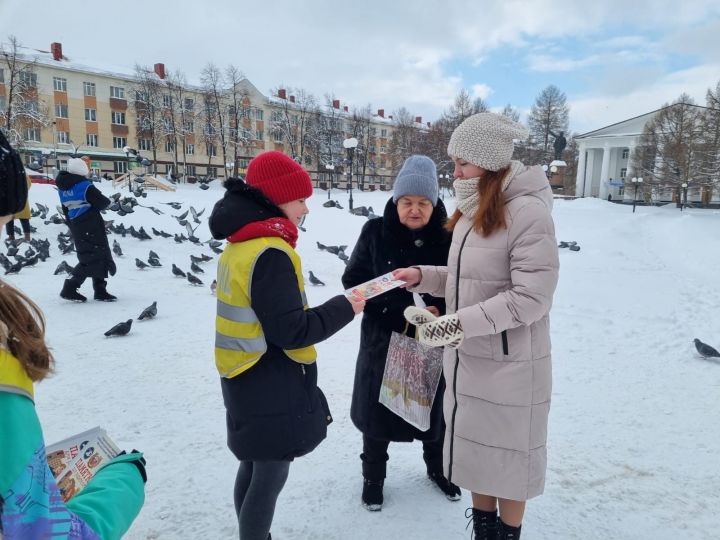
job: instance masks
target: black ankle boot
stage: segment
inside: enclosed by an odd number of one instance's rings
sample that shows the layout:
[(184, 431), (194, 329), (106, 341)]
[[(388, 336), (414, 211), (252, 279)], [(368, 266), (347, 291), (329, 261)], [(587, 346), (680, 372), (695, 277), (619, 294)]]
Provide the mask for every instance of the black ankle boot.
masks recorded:
[(106, 287), (106, 280), (93, 280), (94, 294), (94, 299), (100, 301), (112, 302), (117, 300), (117, 297), (107, 292)]
[(381, 511), (384, 500), (383, 491), (384, 480), (371, 480), (365, 477), (364, 480), (362, 495), (362, 502), (364, 507), (370, 511)]
[(506, 524), (500, 519), (498, 519), (499, 529), (498, 540), (520, 540), (521, 525), (517, 527), (513, 527)]
[(77, 291), (78, 285), (70, 279), (66, 279), (63, 288), (60, 293), (60, 296), (64, 299), (79, 302), (86, 302), (87, 298), (81, 294)]
[(442, 471), (428, 471), (428, 476), (445, 495), (448, 500), (453, 501), (457, 501), (461, 499), (461, 493), (460, 488), (445, 477)]
[(499, 532), (499, 522), (496, 510), (490, 512), (468, 507), (466, 511), (466, 518), (470, 518), (470, 522), (468, 522), (468, 527), (472, 522), (473, 528), (473, 540), (497, 540)]

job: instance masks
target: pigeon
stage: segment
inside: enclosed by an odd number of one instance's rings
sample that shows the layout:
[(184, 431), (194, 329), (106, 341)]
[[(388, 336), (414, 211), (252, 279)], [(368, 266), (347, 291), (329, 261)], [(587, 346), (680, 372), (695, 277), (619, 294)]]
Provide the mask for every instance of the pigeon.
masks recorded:
[(697, 352), (704, 358), (720, 358), (720, 353), (716, 349), (711, 346), (704, 343), (699, 339), (695, 338), (694, 341)]
[(309, 271), (309, 280), (311, 284), (316, 285), (323, 286), (326, 284), (320, 280), (314, 275), (312, 271)]
[(202, 262), (207, 262), (213, 259), (213, 257), (206, 255), (204, 253), (200, 256), (202, 260)]
[(344, 261), (348, 261), (349, 259), (348, 255), (346, 255), (344, 251), (340, 251), (338, 254), (338, 258), (339, 258)]
[(205, 190), (209, 189), (209, 186), (207, 184), (203, 183), (199, 185), (199, 187), (201, 190)]
[(222, 242), (212, 239), (207, 242), (210, 247), (213, 248), (219, 248), (222, 246)]
[(38, 263), (39, 257), (36, 253), (34, 256), (28, 258), (21, 264), (26, 267), (33, 266)]
[(142, 320), (154, 318), (157, 314), (157, 301), (154, 301), (151, 305), (145, 308), (138, 317), (138, 320)]
[(122, 256), (123, 254), (121, 247), (117, 241), (118, 240), (113, 240), (113, 247), (112, 249), (114, 254), (118, 256)]
[(153, 267), (162, 267), (162, 265), (159, 259), (158, 258), (150, 257), (148, 260), (149, 265)]
[(174, 237), (174, 241), (177, 243), (182, 243), (185, 239), (184, 235), (180, 234), (182, 235), (175, 234)]
[(146, 232), (142, 226), (141, 226), (138, 232), (138, 236), (137, 237), (141, 240), (150, 240), (151, 236)]
[(338, 246), (326, 246), (325, 249), (328, 252), (337, 255), (340, 251), (340, 247)]
[(159, 259), (159, 255), (157, 253), (150, 249), (148, 257), (151, 258), (155, 259)]
[(558, 246), (558, 248), (567, 248), (569, 246), (568, 242), (562, 241), (561, 241)]
[(194, 262), (191, 262), (191, 270), (196, 273), (204, 273), (204, 270), (198, 265)]
[(181, 207), (181, 203), (177, 202), (171, 202), (167, 203), (163, 203), (170, 206), (174, 209), (176, 210), (180, 210), (182, 206)]
[(203, 285), (203, 282), (198, 278), (196, 276), (189, 272), (187, 272), (187, 279), (191, 284), (196, 285)]
[(217, 280), (215, 279), (214, 279), (210, 286), (211, 293), (214, 295), (216, 295), (217, 284)]
[(580, 251), (580, 246), (576, 245), (569, 245), (569, 250), (572, 251)]
[(20, 272), (20, 271), (23, 267), (23, 263), (22, 262), (18, 262), (16, 263), (11, 265), (7, 268), (5, 273), (6, 275), (11, 274), (16, 274)]
[(151, 228), (154, 235), (159, 236), (164, 238), (168, 238), (172, 236), (172, 235), (161, 230), (157, 230), (153, 227), (154, 228)]
[(223, 250), (218, 248), (212, 247), (211, 246), (211, 250), (215, 253), (218, 254), (222, 254), (223, 252)]
[(107, 337), (116, 336), (123, 336), (128, 334), (130, 330), (132, 325), (133, 319), (128, 319), (127, 321), (121, 322), (117, 324), (110, 329), (103, 334)]
[(201, 257), (197, 257), (191, 254), (190, 257), (191, 261), (194, 263), (198, 264), (206, 261)]
[(73, 267), (70, 266), (67, 262), (63, 260), (57, 267), (54, 272), (54, 275), (57, 275), (63, 272), (66, 272), (67, 274), (71, 274)]
[(177, 216), (172, 216), (178, 220), (184, 220), (187, 216), (189, 212), (189, 210)]
[(135, 264), (137, 268), (142, 269), (140, 270), (147, 268), (149, 265), (137, 258), (135, 260)]
[(322, 250), (326, 250), (327, 248), (328, 247), (324, 245), (319, 242), (316, 242), (318, 249)]
[(182, 277), (186, 277), (186, 273), (179, 268), (174, 264), (172, 264), (172, 272), (175, 276)]

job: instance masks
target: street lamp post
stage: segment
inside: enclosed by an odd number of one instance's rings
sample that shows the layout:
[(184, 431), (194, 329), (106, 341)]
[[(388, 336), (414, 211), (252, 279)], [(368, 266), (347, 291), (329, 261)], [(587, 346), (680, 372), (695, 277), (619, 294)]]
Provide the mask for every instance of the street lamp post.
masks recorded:
[(632, 177), (631, 181), (634, 187), (633, 208), (633, 213), (635, 213), (637, 198), (637, 196), (638, 188), (642, 185), (643, 179), (642, 177)]
[(555, 165), (547, 166), (549, 165), (543, 165), (542, 167), (548, 180), (550, 180), (554, 174), (558, 171), (558, 167)]
[(354, 151), (358, 145), (358, 140), (354, 137), (344, 139), (343, 146), (346, 150), (347, 154), (349, 181), (349, 210), (352, 211), (353, 209), (353, 189), (352, 185), (353, 177), (353, 171), (352, 171)]
[(325, 164), (325, 167), (328, 172), (330, 180), (329, 179), (328, 196), (328, 200), (330, 200), (331, 196), (331, 190), (333, 186), (333, 176), (334, 166), (331, 162), (330, 164)]
[(682, 183), (681, 186), (683, 190), (683, 198), (680, 207), (681, 211), (683, 211), (684, 204), (685, 205), (687, 205), (687, 193), (688, 183)]
[(225, 163), (226, 175), (226, 180), (229, 178), (233, 170), (234, 170), (235, 164), (234, 162), (227, 162)]

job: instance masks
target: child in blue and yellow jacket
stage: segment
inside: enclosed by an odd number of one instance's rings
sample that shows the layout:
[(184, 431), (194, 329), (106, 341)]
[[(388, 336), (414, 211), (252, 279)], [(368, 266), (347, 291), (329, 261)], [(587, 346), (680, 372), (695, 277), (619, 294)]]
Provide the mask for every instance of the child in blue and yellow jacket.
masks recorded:
[(47, 461), (41, 426), (35, 409), (33, 383), (42, 380), (52, 369), (53, 358), (44, 341), (44, 320), (38, 307), (24, 294), (0, 280), (0, 537), (9, 540), (43, 539), (111, 540), (123, 537), (144, 503), (144, 485), (146, 478), (143, 455), (135, 452), (118, 456), (99, 471), (82, 491), (64, 503)]

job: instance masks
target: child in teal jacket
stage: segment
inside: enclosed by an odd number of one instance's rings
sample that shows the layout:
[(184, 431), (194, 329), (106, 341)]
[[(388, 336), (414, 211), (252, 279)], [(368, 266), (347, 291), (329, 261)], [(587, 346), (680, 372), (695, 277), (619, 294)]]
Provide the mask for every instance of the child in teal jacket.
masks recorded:
[(47, 461), (41, 426), (33, 403), (33, 382), (42, 380), (51, 370), (53, 359), (44, 341), (44, 320), (38, 307), (22, 293), (0, 279), (0, 539), (15, 540), (50, 538), (57, 539), (108, 540), (122, 538), (143, 506), (146, 476), (142, 454), (135, 452), (118, 456), (99, 471), (82, 491), (64, 503)]

